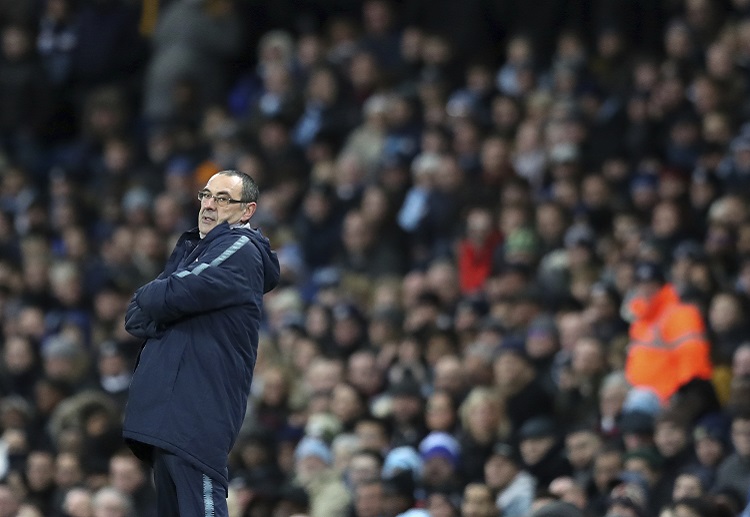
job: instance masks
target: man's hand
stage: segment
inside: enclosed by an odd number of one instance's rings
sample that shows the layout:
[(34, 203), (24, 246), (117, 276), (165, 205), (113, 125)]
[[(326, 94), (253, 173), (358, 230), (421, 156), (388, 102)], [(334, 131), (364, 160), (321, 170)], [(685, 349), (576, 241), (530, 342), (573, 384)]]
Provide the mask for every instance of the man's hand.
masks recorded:
[(125, 328), (129, 333), (135, 337), (144, 339), (151, 338), (159, 338), (164, 335), (165, 328), (149, 318), (141, 309), (138, 305), (135, 296), (130, 301), (125, 317)]

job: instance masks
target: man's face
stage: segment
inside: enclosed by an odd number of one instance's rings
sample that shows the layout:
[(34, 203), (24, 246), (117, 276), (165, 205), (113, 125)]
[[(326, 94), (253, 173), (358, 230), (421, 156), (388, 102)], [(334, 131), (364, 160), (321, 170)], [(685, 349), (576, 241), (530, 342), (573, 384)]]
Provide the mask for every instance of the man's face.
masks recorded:
[[(219, 206), (214, 198), (208, 196), (201, 203), (198, 221), (198, 227), (201, 235), (205, 236), (214, 228), (225, 221), (232, 225), (243, 219), (247, 220), (255, 209), (257, 203), (231, 203), (224, 207)], [(207, 183), (202, 191), (214, 196), (226, 196), (234, 200), (242, 200), (242, 180), (238, 177), (220, 174), (215, 174)]]

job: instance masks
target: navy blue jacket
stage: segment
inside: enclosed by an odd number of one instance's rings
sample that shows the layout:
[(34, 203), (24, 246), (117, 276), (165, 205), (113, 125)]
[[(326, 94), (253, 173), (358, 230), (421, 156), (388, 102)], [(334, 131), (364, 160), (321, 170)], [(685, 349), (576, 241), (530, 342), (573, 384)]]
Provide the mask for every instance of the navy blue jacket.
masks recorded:
[(223, 222), (201, 239), (196, 228), (181, 236), (163, 272), (155, 279), (137, 290), (130, 304), (126, 318), (126, 329), (135, 336), (146, 338), (131, 384), (125, 412), (123, 437), (139, 458), (150, 462), (152, 447), (156, 446), (178, 455), (218, 482), (227, 483), (227, 456), (236, 439), (245, 415), (257, 353), (263, 294), (274, 288), (279, 279), (279, 263), (267, 240), (259, 231), (246, 228), (233, 228)]

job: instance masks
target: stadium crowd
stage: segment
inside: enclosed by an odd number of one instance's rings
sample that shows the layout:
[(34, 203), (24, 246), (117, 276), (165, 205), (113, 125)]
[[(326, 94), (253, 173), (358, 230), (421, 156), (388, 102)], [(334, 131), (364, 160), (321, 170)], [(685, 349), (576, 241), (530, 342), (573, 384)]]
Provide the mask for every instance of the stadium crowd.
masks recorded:
[(750, 62), (750, 0), (0, 0), (0, 516), (145, 517), (156, 515), (149, 471), (123, 446), (120, 421), (140, 343), (123, 330), (124, 311), (135, 289), (158, 274), (179, 234), (195, 225), (198, 189), (219, 169), (240, 169), (260, 185), (261, 199), (252, 221), (269, 238), (281, 261), (281, 285), (267, 295), (259, 356), (245, 424), (230, 458), (229, 514), (238, 517), (521, 517), (525, 516), (702, 517), (750, 515)]

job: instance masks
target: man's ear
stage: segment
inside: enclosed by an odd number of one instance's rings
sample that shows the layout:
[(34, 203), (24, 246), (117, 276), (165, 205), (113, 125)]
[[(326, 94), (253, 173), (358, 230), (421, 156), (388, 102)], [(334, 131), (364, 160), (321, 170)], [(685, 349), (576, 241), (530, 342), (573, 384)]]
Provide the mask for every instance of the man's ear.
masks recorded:
[(251, 202), (246, 204), (246, 207), (241, 220), (243, 224), (248, 222), (251, 218), (257, 208), (257, 202)]

